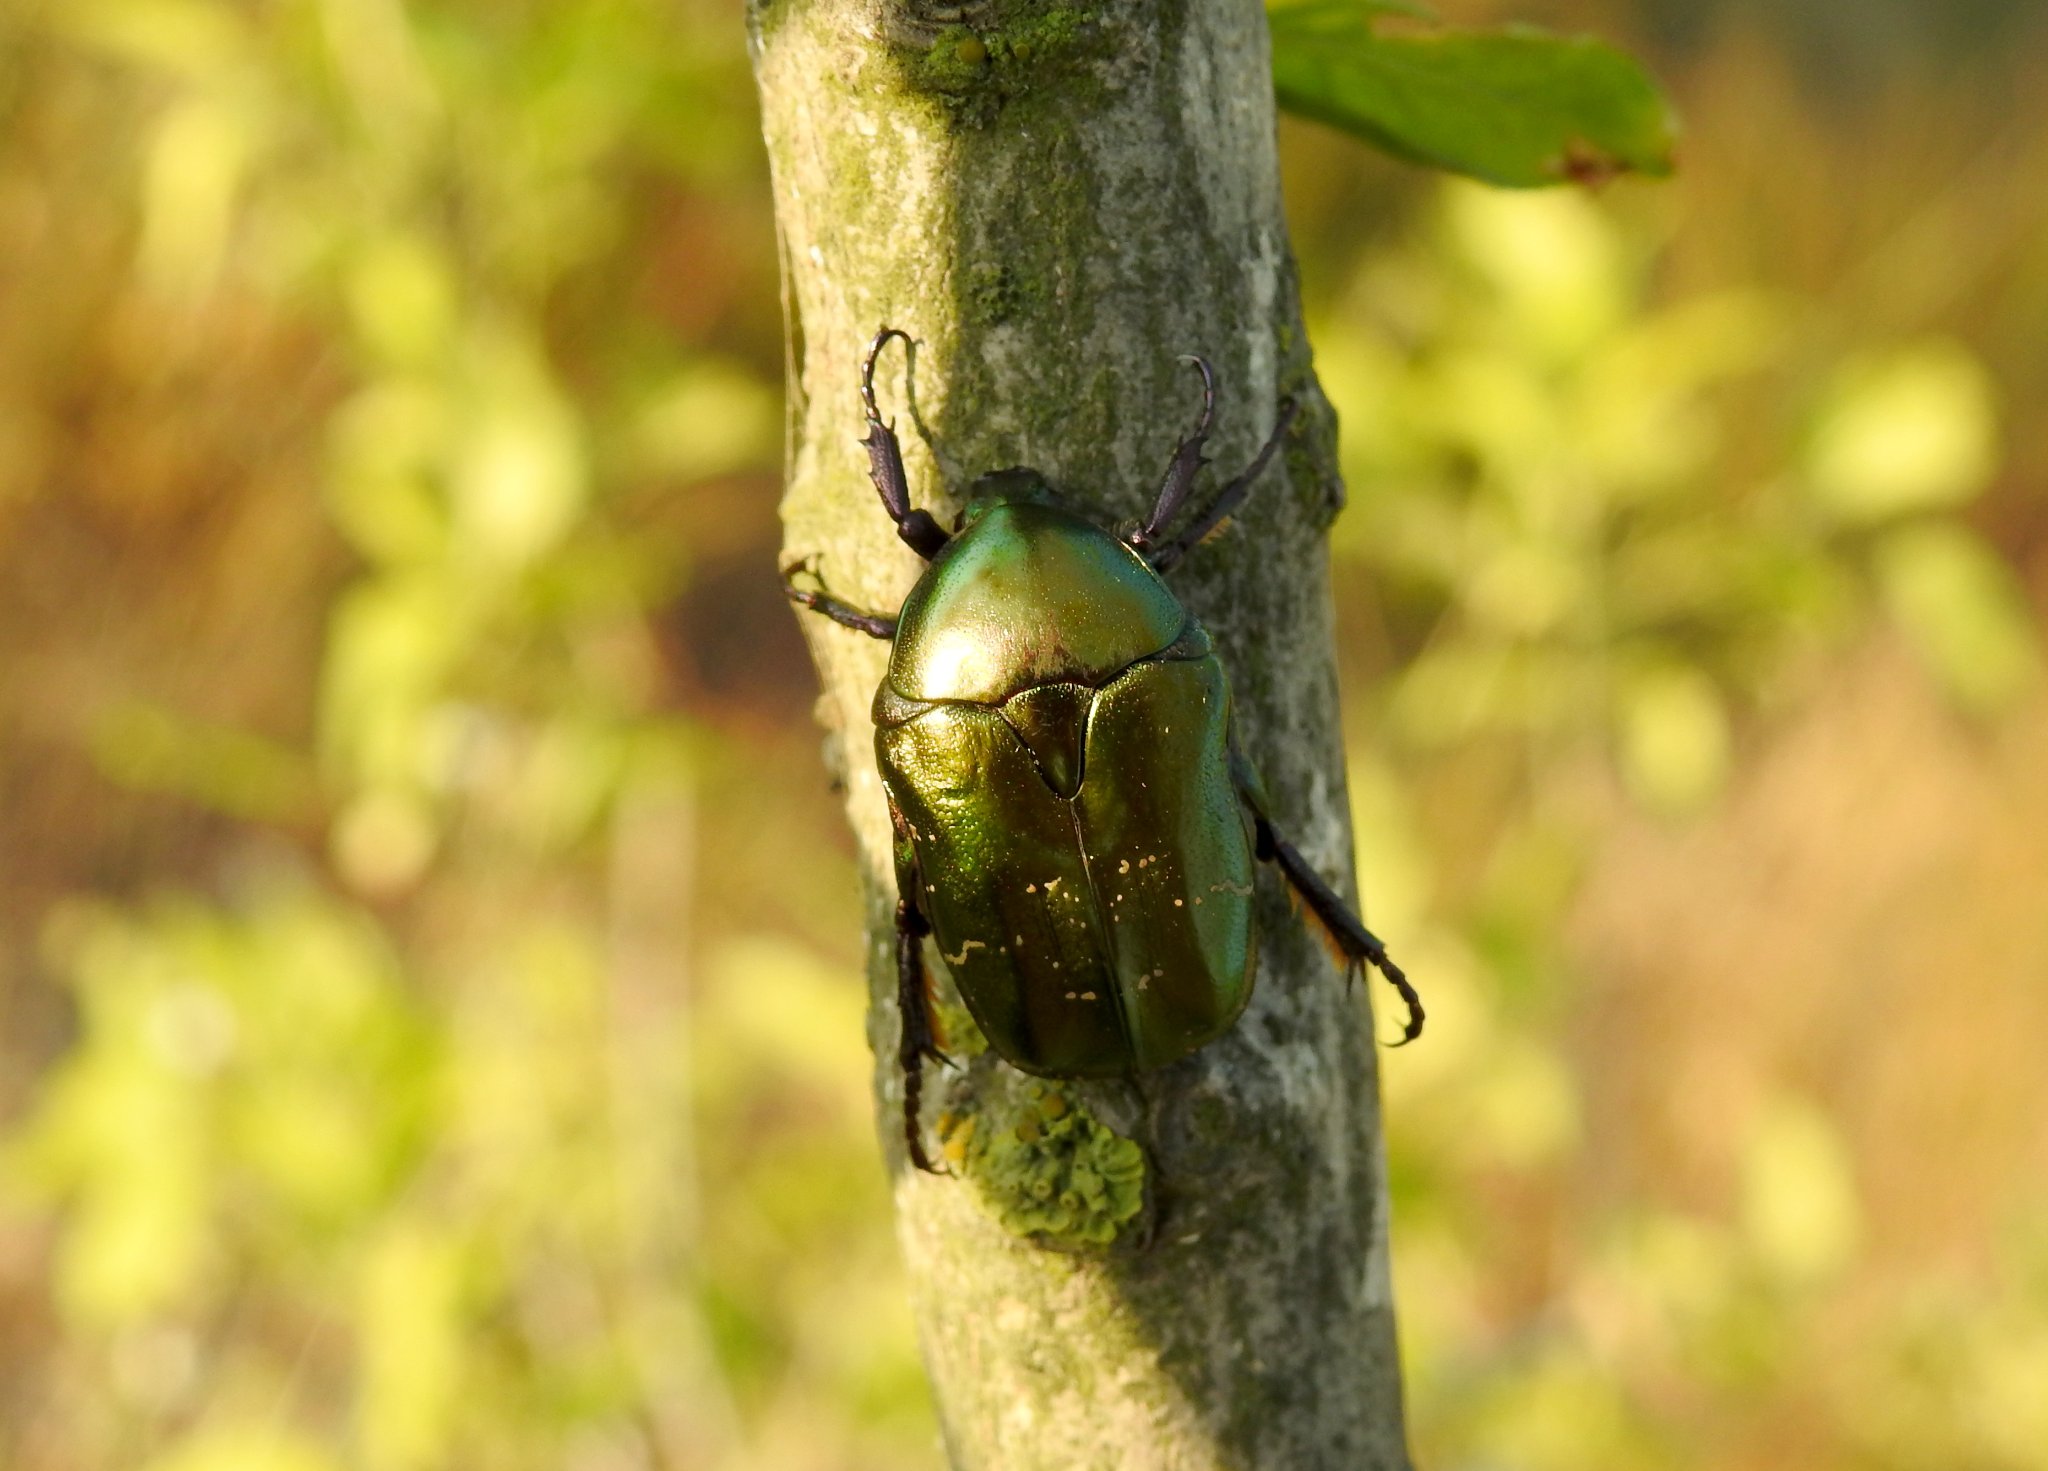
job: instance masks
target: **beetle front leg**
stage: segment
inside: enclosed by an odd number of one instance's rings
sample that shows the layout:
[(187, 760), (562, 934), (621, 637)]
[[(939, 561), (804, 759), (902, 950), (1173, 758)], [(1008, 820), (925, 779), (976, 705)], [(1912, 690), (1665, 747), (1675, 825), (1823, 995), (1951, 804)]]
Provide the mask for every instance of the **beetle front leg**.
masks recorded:
[(926, 1058), (947, 1065), (951, 1061), (936, 1047), (931, 1025), (927, 981), (921, 946), (931, 927), (909, 892), (898, 901), (895, 918), (899, 1022), (898, 1063), (903, 1075), (903, 1126), (908, 1155), (915, 1168), (934, 1174), (950, 1173), (932, 1164), (925, 1149), (921, 1130), (922, 1065)]
[(863, 364), (860, 389), (868, 435), (860, 442), (869, 454), (871, 479), (902, 540), (928, 562), (947, 544), (949, 536), (925, 510), (910, 508), (907, 475), (893, 424), (881, 421), (874, 394), (873, 377), (878, 355), (891, 337), (902, 339), (909, 350), (912, 340), (901, 330), (883, 326), (872, 341)]
[(897, 625), (896, 620), (860, 612), (820, 590), (801, 588), (794, 580), (799, 573), (813, 573), (811, 558), (803, 558), (782, 568), (781, 580), (786, 596), (792, 601), (841, 625), (883, 640), (893, 640)]
[(1415, 1039), (1423, 1029), (1425, 1013), (1418, 994), (1401, 969), (1390, 958), (1384, 945), (1291, 844), (1280, 835), (1265, 811), (1265, 799), (1256, 777), (1246, 759), (1233, 747), (1231, 754), (1232, 774), (1242, 800), (1254, 819), (1256, 854), (1260, 860), (1275, 863), (1321, 926), (1325, 935), (1351, 966), (1373, 965), (1393, 985), (1405, 1002), (1408, 1015), (1402, 1038), (1392, 1045), (1401, 1046)]
[(1190, 355), (1179, 360), (1195, 367), (1203, 382), (1203, 404), (1197, 424), (1176, 448), (1146, 523), (1129, 535), (1129, 545), (1142, 552), (1160, 536), (1192, 490), (1196, 476), (1208, 461), (1203, 453), (1213, 420), (1214, 398), (1214, 380), (1210, 365), (1202, 357)]

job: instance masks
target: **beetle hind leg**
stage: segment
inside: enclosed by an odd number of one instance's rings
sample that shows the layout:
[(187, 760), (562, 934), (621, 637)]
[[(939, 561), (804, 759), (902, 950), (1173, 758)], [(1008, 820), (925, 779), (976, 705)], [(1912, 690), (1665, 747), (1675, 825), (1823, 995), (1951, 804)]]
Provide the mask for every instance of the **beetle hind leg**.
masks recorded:
[(1415, 1039), (1422, 1031), (1425, 1014), (1419, 995), (1381, 942), (1321, 878), (1292, 845), (1278, 835), (1270, 822), (1260, 813), (1255, 815), (1258, 857), (1276, 863), (1313, 918), (1326, 943), (1340, 954), (1349, 973), (1370, 964), (1392, 984), (1406, 1004), (1408, 1015), (1399, 1046)]
[(1396, 989), (1407, 1007), (1407, 1017), (1402, 1037), (1392, 1045), (1402, 1046), (1420, 1036), (1426, 1015), (1419, 995), (1379, 939), (1278, 831), (1266, 813), (1264, 796), (1250, 765), (1234, 747), (1231, 752), (1232, 774), (1240, 796), (1254, 820), (1257, 857), (1280, 868), (1296, 898), (1305, 906), (1321, 939), (1334, 951), (1350, 976), (1370, 963)]
[(953, 1061), (937, 1048), (932, 1028), (922, 941), (930, 932), (930, 924), (911, 897), (899, 898), (895, 916), (899, 1022), (898, 1064), (903, 1074), (903, 1128), (908, 1157), (917, 1169), (932, 1174), (950, 1173), (932, 1163), (924, 1145), (921, 1124), (923, 1064), (928, 1059), (950, 1067)]

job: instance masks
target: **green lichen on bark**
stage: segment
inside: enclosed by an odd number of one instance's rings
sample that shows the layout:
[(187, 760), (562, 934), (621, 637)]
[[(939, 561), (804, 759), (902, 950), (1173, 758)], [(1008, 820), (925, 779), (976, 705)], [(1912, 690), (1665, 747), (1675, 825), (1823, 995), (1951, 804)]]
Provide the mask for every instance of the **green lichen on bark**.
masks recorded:
[(1061, 1085), (1034, 1079), (1020, 1086), (984, 1087), (961, 1111), (942, 1114), (938, 1126), (944, 1163), (981, 1197), (996, 1221), (1023, 1241), (1055, 1250), (1102, 1251), (1143, 1240), (1146, 1231), (1147, 1169), (1143, 1148), (1105, 1124)]
[(1003, 106), (1036, 90), (1052, 90), (1085, 78), (1078, 67), (1104, 32), (1093, 11), (1077, 7), (1006, 1), (959, 7), (963, 20), (940, 22), (930, 34), (916, 24), (896, 26), (891, 33), (894, 54), (909, 87), (943, 95), (955, 103), (954, 118), (967, 124), (987, 124)]
[[(1218, 640), (1244, 741), (1296, 846), (1342, 889), (1349, 886), (1350, 841), (1330, 656), (1331, 619), (1321, 533), (1341, 501), (1332, 416), (1313, 376), (1280, 215), (1263, 10), (1251, 0), (1140, 0), (1080, 8), (1021, 0), (773, 0), (750, 13), (793, 310), (792, 457), (783, 508), (790, 556), (816, 553), (835, 595), (883, 613), (896, 609), (922, 565), (896, 538), (867, 483), (856, 379), (865, 342), (886, 322), (914, 335), (916, 354), (886, 353), (875, 386), (903, 439), (914, 501), (948, 520), (976, 475), (1031, 465), (1076, 506), (1108, 523), (1141, 517), (1198, 402), (1179, 354), (1199, 352), (1215, 365), (1220, 393), (1210, 455), (1223, 475), (1250, 460), (1289, 394), (1302, 408), (1283, 454), (1226, 533), (1176, 569), (1174, 588)], [(986, 1053), (927, 1071), (927, 1135), (939, 1149), (960, 1138), (957, 1178), (921, 1177), (903, 1162), (893, 966), (891, 834), (872, 752), (869, 706), (887, 646), (812, 618), (804, 624), (824, 685), (819, 703), (868, 881), (878, 1132), (895, 1173), (898, 1221), (936, 1401), (953, 1464), (1018, 1471), (1092, 1466), (1406, 1471), (1392, 1326), (1373, 1051), (1360, 1000), (1304, 932), (1271, 874), (1259, 879), (1260, 979), (1239, 1027), (1181, 1063), (1134, 1081), (1059, 1082), (1063, 1110), (1024, 1139), (1029, 1082)], [(1033, 1220), (1018, 1193), (1040, 1205), (1073, 1195), (1063, 1217)], [(1129, 1150), (1140, 1152), (1143, 1208), (1132, 1216)], [(1115, 1220), (1111, 1249), (1089, 1242)]]

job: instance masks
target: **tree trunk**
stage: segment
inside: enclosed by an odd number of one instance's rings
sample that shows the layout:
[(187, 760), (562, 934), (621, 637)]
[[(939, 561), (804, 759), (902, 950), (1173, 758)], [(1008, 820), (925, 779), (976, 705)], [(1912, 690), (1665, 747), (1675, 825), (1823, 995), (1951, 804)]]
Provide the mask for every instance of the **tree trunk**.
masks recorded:
[[(965, 483), (988, 469), (1028, 464), (1104, 525), (1141, 519), (1200, 398), (1181, 354), (1201, 353), (1217, 368), (1216, 467), (1231, 475), (1252, 458), (1287, 394), (1303, 405), (1287, 444), (1233, 524), (1174, 571), (1175, 589), (1218, 641), (1248, 752), (1262, 770), (1280, 828), (1343, 891), (1352, 865), (1322, 532), (1341, 504), (1333, 415), (1314, 380), (1280, 208), (1266, 25), (1258, 0), (1130, 0), (1081, 8), (1021, 0), (756, 0), (749, 17), (790, 290), (793, 438), (784, 511), (790, 557), (811, 556), (835, 596), (892, 614), (923, 566), (897, 539), (867, 480), (856, 378), (866, 342), (883, 323), (907, 330), (918, 349), (884, 355), (877, 396), (903, 436), (915, 501), (949, 525)], [(1293, 914), (1277, 872), (1259, 875), (1259, 983), (1248, 1010), (1229, 1035), (1173, 1066), (1129, 1081), (1046, 1085), (1021, 1078), (983, 1050), (939, 971), (942, 1021), (960, 1073), (928, 1068), (926, 1131), (956, 1172), (932, 1178), (907, 1167), (900, 1136), (889, 831), (868, 712), (889, 646), (806, 615), (824, 690), (819, 708), (867, 874), (877, 1106), (926, 1359), (952, 1464), (971, 1468), (1406, 1468), (1388, 1269), (1385, 1184), (1366, 986), (1349, 987)]]

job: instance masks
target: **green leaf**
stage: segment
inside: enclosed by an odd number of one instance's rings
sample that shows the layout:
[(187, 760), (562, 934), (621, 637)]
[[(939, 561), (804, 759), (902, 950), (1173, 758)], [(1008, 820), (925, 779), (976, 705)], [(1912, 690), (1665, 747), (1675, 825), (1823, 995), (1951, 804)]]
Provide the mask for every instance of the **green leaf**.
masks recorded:
[(1632, 59), (1596, 39), (1561, 37), (1524, 28), (1380, 35), (1371, 28), (1371, 16), (1393, 7), (1357, 0), (1313, 0), (1270, 12), (1276, 94), (1281, 107), (1361, 137), (1397, 156), (1514, 188), (1596, 181), (1621, 173), (1668, 174), (1673, 166), (1676, 119), (1656, 85)]

